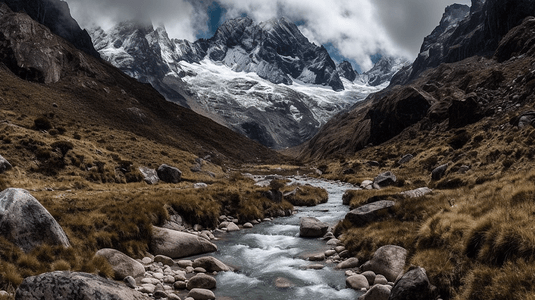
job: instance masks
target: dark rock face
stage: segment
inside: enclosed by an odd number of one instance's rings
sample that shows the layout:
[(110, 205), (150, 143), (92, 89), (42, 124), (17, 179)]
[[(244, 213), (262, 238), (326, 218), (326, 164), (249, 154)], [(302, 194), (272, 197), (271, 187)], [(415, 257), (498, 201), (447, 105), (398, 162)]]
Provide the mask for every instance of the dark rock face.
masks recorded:
[(380, 101), (369, 111), (367, 117), (371, 120), (370, 137), (369, 142), (375, 144), (379, 144), (386, 141), (400, 133), (404, 129), (422, 120), (427, 114), (433, 100), (431, 96), (424, 92), (419, 91), (410, 87), (401, 90), (396, 97), (392, 97), (395, 102)]
[(497, 48), (501, 39), (513, 28), (521, 24), (524, 18), (535, 14), (535, 2), (527, 0), (472, 0), (472, 5), (469, 9), (468, 6), (455, 4), (448, 7), (439, 25), (432, 34), (425, 38), (419, 56), (413, 64), (410, 72), (403, 80), (396, 79), (397, 83), (406, 83), (414, 79), (427, 69), (436, 67), (442, 63), (456, 62), (475, 55), (492, 55)]
[(26, 190), (9, 188), (0, 193), (0, 235), (4, 237), (27, 252), (42, 244), (59, 245), (66, 247), (70, 247), (69, 241), (65, 233), (61, 227), (47, 210)]
[(90, 37), (86, 30), (82, 30), (76, 21), (71, 16), (69, 7), (67, 2), (58, 0), (1, 0), (9, 6), (12, 11), (17, 12), (25, 12), (33, 19), (49, 28), (55, 34), (63, 38), (80, 50), (95, 57), (100, 58), (99, 53), (95, 50)]
[(375, 202), (357, 208), (349, 212), (344, 218), (348, 220), (356, 226), (364, 226), (372, 222), (381, 220), (390, 215), (390, 209), (395, 205), (395, 201), (384, 200)]
[(403, 275), (395, 284), (391, 291), (389, 300), (424, 300), (435, 299), (438, 297), (438, 293), (436, 287), (431, 284), (427, 276), (425, 269), (419, 267), (415, 267)]
[(478, 99), (477, 95), (473, 94), (462, 100), (453, 100), (451, 105), (448, 110), (449, 122), (449, 128), (459, 128), (474, 123), (478, 121), (483, 117), (480, 111), (478, 103)]
[(46, 27), (36, 22), (26, 14), (20, 13), (13, 13), (6, 4), (0, 2), (0, 61), (6, 65), (14, 74), (25, 80), (34, 81), (44, 83), (53, 83), (58, 81), (67, 73), (73, 71), (83, 72), (94, 77), (96, 72), (75, 48), (56, 36)]
[(93, 274), (61, 271), (46, 273), (26, 278), (16, 291), (15, 299), (20, 300), (43, 300), (66, 299), (107, 300), (149, 300), (150, 298), (139, 292), (127, 287)]
[(535, 17), (527, 17), (521, 25), (513, 29), (503, 38), (498, 47), (495, 54), (496, 59), (500, 62), (504, 62), (514, 56), (518, 56), (524, 54), (531, 56), (535, 55), (535, 44), (534, 37), (532, 32), (535, 28)]
[(348, 61), (344, 61), (337, 66), (337, 70), (340, 76), (350, 81), (354, 81), (357, 78), (358, 74), (354, 69), (352, 65)]
[[(235, 71), (255, 72), (262, 78), (266, 79), (275, 84), (281, 83), (291, 85), (294, 78), (309, 83), (331, 86), (336, 92), (344, 89), (335, 64), (324, 47), (319, 47), (308, 41), (295, 24), (283, 18), (270, 20), (257, 25), (250, 19), (245, 17), (227, 21), (219, 27), (214, 36), (208, 40), (201, 40), (192, 44), (182, 43), (185, 54), (183, 60), (199, 62), (207, 56), (214, 61), (219, 61), (233, 67)], [(197, 53), (196, 57), (191, 54)]]

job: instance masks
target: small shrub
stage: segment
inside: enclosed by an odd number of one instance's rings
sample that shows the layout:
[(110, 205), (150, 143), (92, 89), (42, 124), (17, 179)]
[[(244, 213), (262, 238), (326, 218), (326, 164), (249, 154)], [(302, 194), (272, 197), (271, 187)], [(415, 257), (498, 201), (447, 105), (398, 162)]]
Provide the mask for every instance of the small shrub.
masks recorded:
[(45, 117), (40, 117), (34, 120), (34, 128), (38, 130), (50, 130), (52, 127), (52, 125), (50, 121)]
[(52, 263), (50, 267), (52, 271), (67, 271), (71, 270), (71, 265), (65, 260), (61, 259)]

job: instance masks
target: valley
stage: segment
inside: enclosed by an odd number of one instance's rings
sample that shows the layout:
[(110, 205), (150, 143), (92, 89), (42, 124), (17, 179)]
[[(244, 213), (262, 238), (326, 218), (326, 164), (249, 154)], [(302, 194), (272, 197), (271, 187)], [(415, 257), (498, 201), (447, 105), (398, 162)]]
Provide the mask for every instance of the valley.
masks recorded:
[[(535, 3), (531, 1), (472, 0), (472, 6), (449, 5), (435, 30), (425, 38), (420, 53), (412, 65), (391, 57), (382, 57), (370, 71), (357, 75), (349, 63), (335, 64), (323, 47), (310, 43), (294, 24), (284, 18), (258, 23), (244, 17), (225, 22), (213, 38), (192, 42), (169, 39), (164, 28), (125, 22), (109, 32), (80, 29), (63, 4), (45, 12), (62, 16), (54, 28), (28, 1), (0, 1), (0, 299), (57, 299), (60, 293), (70, 299), (364, 299), (535, 299), (535, 235), (533, 225), (535, 193), (533, 164), (535, 136), (534, 109), (535, 51), (532, 34), (535, 29)], [(70, 28), (59, 37), (54, 32), (63, 27)], [(38, 0), (41, 6), (56, 0)]]

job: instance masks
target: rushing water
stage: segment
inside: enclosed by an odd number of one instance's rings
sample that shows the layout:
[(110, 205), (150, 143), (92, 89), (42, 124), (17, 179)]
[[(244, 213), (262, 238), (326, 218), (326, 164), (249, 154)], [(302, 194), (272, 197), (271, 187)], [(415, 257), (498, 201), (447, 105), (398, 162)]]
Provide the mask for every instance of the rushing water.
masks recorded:
[[(313, 207), (298, 207), (298, 213), (290, 217), (278, 218), (271, 222), (264, 222), (252, 228), (222, 235), (216, 243), (219, 250), (214, 256), (224, 262), (237, 268), (238, 272), (223, 272), (216, 276), (218, 286), (216, 292), (218, 298), (223, 297), (237, 300), (242, 299), (254, 300), (259, 299), (271, 300), (280, 299), (355, 299), (360, 295), (356, 291), (345, 288), (345, 275), (343, 271), (335, 270), (333, 264), (327, 265), (323, 262), (325, 268), (318, 270), (304, 269), (308, 265), (315, 263), (306, 260), (307, 254), (320, 253), (330, 248), (325, 241), (318, 239), (307, 239), (299, 237), (299, 221), (301, 217), (311, 216), (333, 225), (339, 220), (343, 219), (348, 210), (347, 206), (342, 205), (342, 194), (353, 185), (304, 177), (291, 177), (293, 182), (321, 187), (326, 189), (329, 194), (329, 202)], [(291, 287), (283, 288), (276, 288), (275, 281), (282, 278), (284, 282), (290, 283)]]

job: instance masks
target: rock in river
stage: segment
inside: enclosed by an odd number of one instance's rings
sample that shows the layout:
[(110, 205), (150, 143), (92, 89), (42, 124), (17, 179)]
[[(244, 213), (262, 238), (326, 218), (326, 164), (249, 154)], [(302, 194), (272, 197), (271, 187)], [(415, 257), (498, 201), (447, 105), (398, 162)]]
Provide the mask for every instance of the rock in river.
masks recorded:
[(326, 223), (322, 222), (316, 218), (310, 217), (303, 217), (300, 221), (300, 236), (303, 237), (321, 237), (325, 235), (329, 227), (330, 226)]
[(217, 251), (217, 246), (209, 241), (199, 236), (183, 232), (153, 226), (153, 237), (151, 243), (152, 254), (157, 255), (164, 255), (174, 259), (179, 258)]

